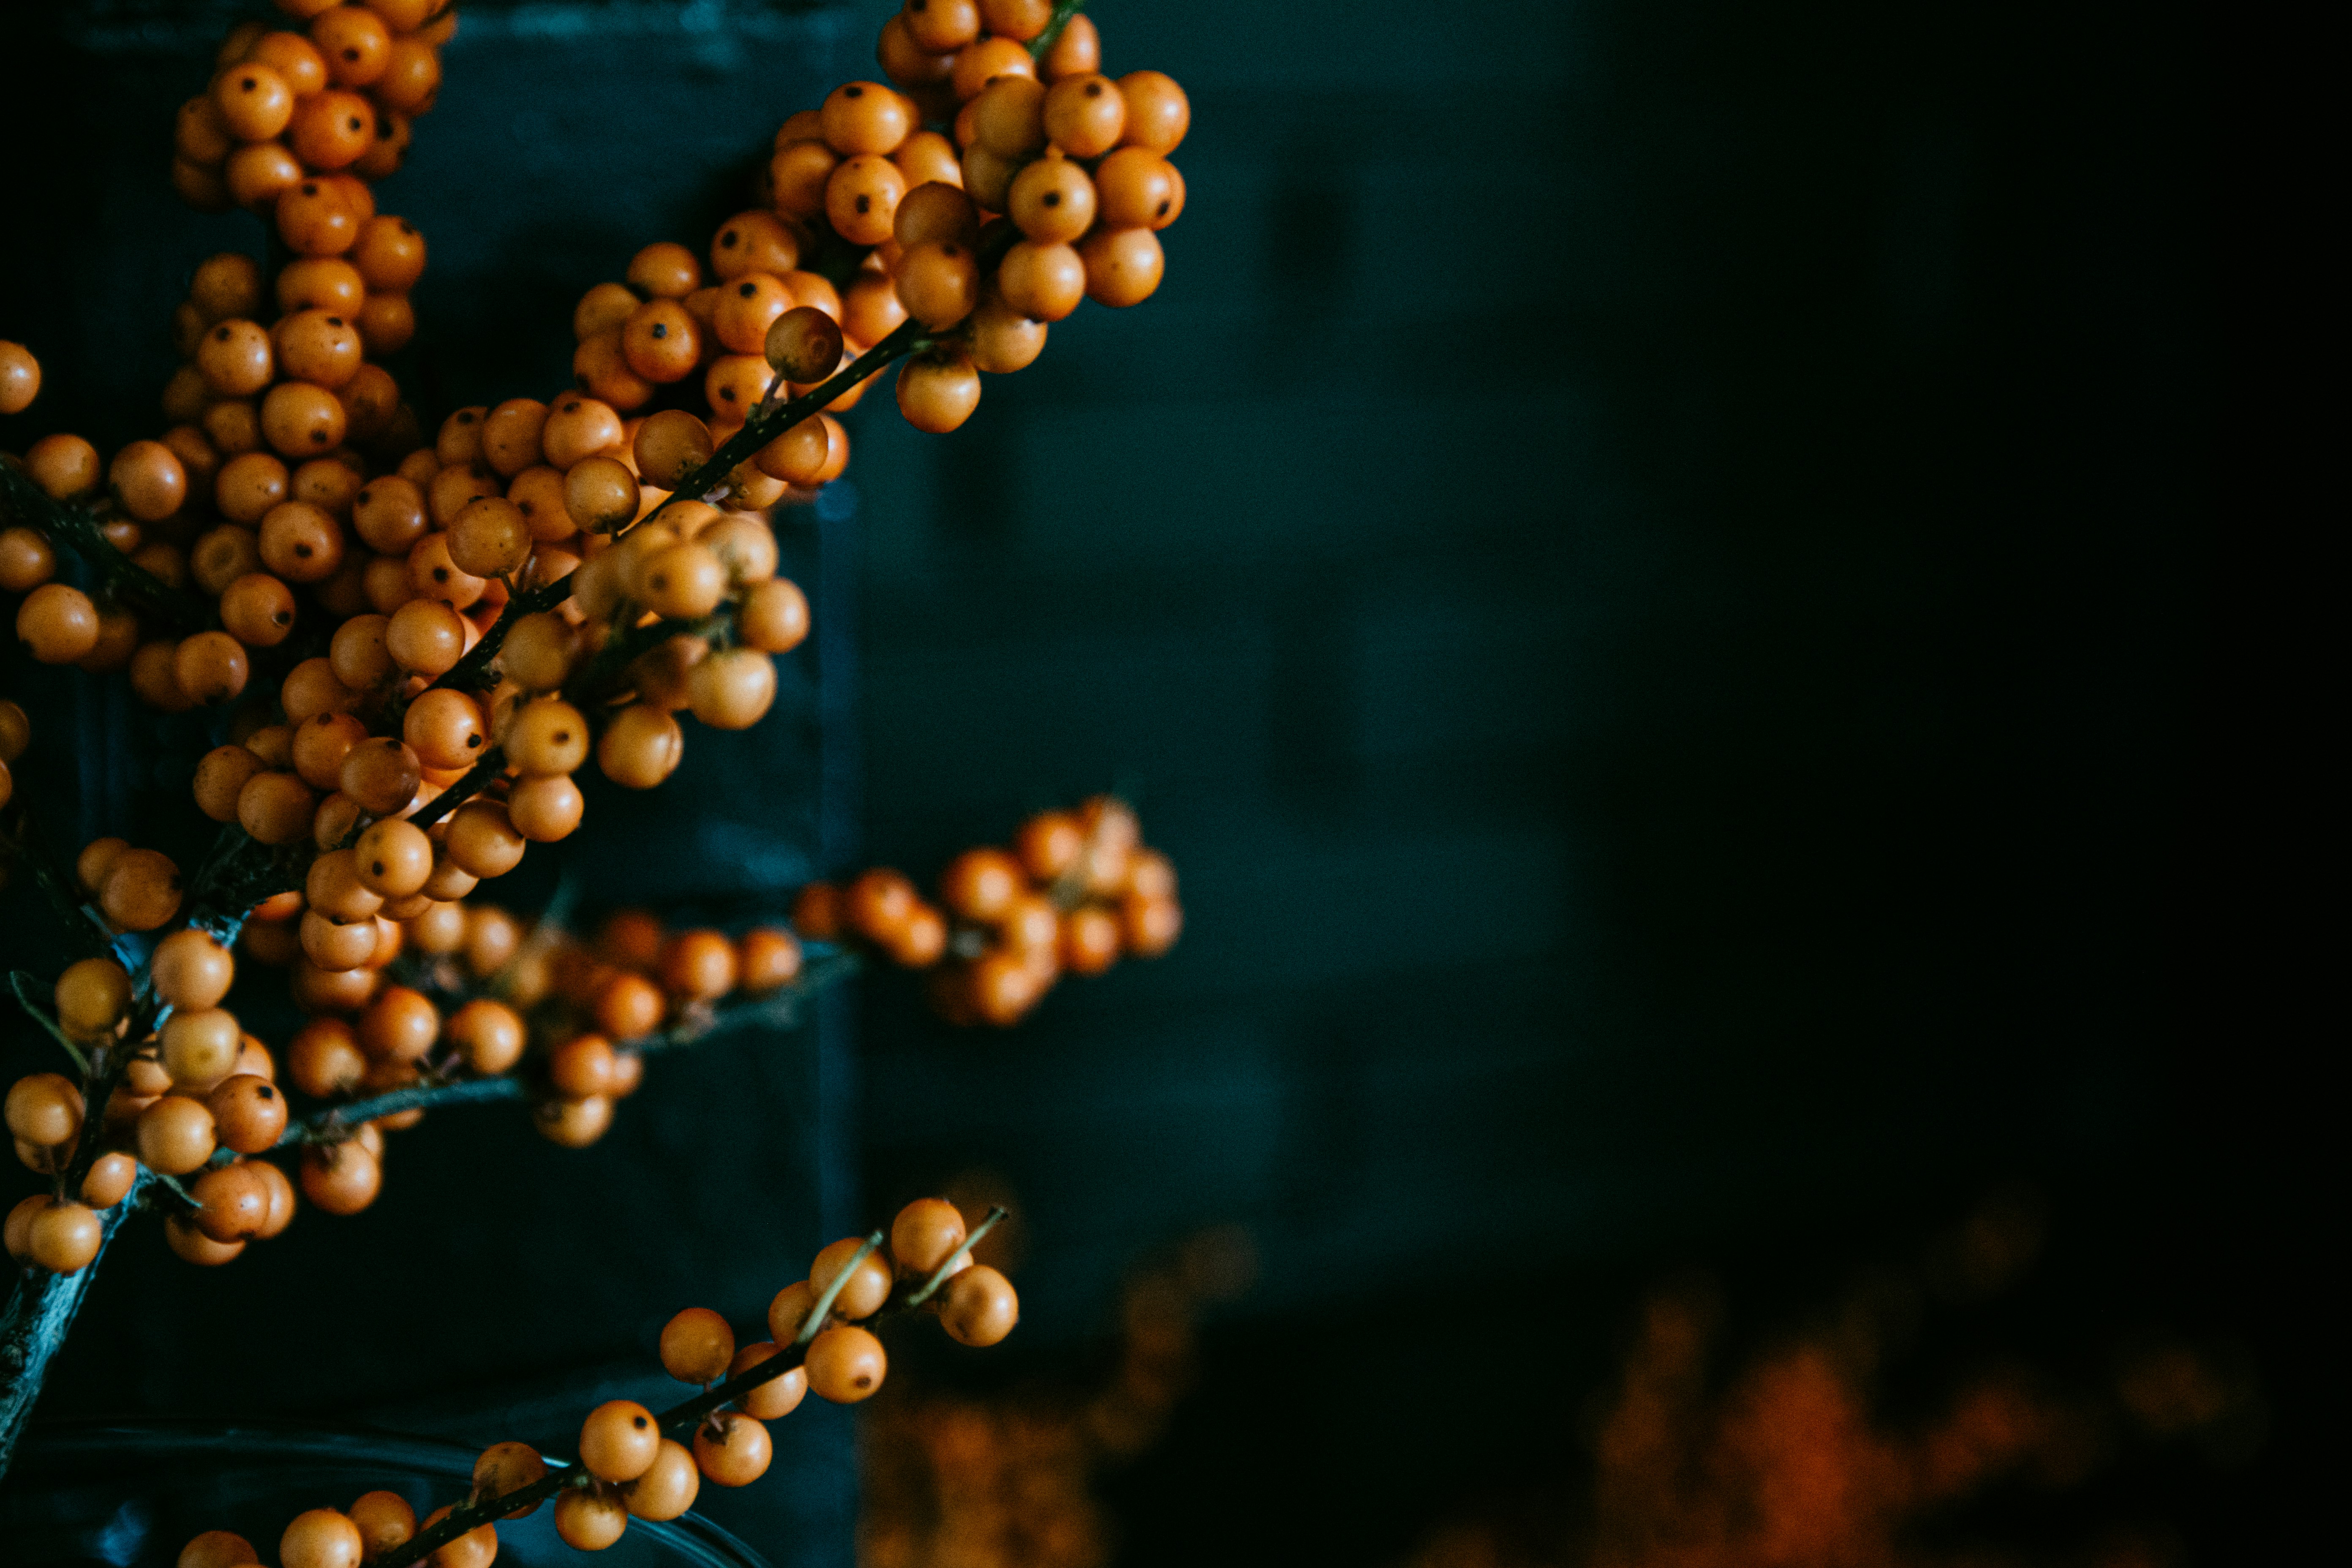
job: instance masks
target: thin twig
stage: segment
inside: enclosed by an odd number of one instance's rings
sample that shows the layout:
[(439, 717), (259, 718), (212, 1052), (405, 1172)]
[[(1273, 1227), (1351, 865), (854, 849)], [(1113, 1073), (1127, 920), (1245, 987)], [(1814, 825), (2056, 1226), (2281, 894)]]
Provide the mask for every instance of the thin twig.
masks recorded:
[[(523, 1079), (503, 1075), (414, 1086), (334, 1106), (287, 1127), (275, 1145), (279, 1148), (342, 1141), (366, 1121), (412, 1110), (526, 1098), (529, 1090)], [(615, 1050), (648, 1054), (703, 1043), (718, 1036), (761, 1024), (789, 1025), (800, 1001), (856, 969), (855, 954), (831, 950), (814, 962), (796, 979), (772, 994), (615, 1045)]]
[(992, 1205), (985, 1218), (971, 1231), (964, 1242), (936, 1269), (921, 1288), (908, 1299), (909, 1308), (922, 1306), (956, 1271), (958, 1262), (968, 1257), (982, 1239), (1008, 1215), (1008, 1211), (1000, 1205)]
[(86, 1080), (90, 1069), (89, 1059), (81, 1049), (62, 1029), (47, 1011), (36, 1001), (26, 988), (27, 982), (39, 985), (38, 977), (22, 970), (10, 973), (10, 985), (21, 1008), (38, 1024), (74, 1061), (80, 1074)]
[(186, 634), (204, 629), (212, 620), (203, 604), (136, 565), (108, 542), (93, 516), (81, 507), (57, 501), (15, 466), (0, 462), (0, 499), (13, 521), (38, 529), (53, 542), (81, 559), (112, 598), (149, 618)]
[(1083, 8), (1087, 0), (1058, 0), (1047, 26), (1028, 47), (1034, 59), (1042, 60), (1058, 40), (1070, 19)]
[[(921, 340), (922, 324), (911, 317), (863, 354), (809, 392), (789, 401), (756, 409), (741, 428), (709, 459), (681, 479), (674, 490), (646, 516), (616, 531), (615, 540), (656, 518), (669, 506), (687, 500), (702, 500), (717, 489), (741, 463), (748, 461), (778, 435), (817, 413), (893, 361), (915, 351)], [(522, 616), (555, 607), (571, 595), (572, 577), (569, 575), (510, 599), (496, 622), (451, 669), (435, 680), (433, 686), (469, 689), (490, 683), (482, 676), (513, 626)]]

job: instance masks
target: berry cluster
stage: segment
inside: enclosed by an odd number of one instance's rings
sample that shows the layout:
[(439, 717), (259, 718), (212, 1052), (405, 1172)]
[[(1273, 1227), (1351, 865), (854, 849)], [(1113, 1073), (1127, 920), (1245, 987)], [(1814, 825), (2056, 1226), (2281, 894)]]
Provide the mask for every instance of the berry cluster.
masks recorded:
[(1105, 795), (1071, 810), (1041, 812), (1022, 825), (1013, 847), (976, 847), (955, 858), (940, 879), (940, 907), (925, 901), (904, 874), (883, 867), (866, 870), (843, 886), (814, 882), (803, 889), (793, 906), (793, 923), (804, 936), (822, 941), (861, 940), (904, 967), (932, 970), (933, 1005), (951, 1024), (1011, 1026), (1033, 1008), (1064, 973), (1099, 975), (1125, 954), (1157, 958), (1174, 944), (1183, 923), (1173, 867), (1164, 855), (1141, 844), (1139, 821), (1127, 803)]
[[(803, 946), (788, 930), (757, 926), (736, 940), (707, 928), (667, 933), (639, 910), (614, 917), (593, 952), (552, 934), (534, 942), (504, 910), (424, 897), (387, 903), (361, 876), (352, 848), (316, 855), (303, 892), (276, 895), (251, 911), (239, 945), (263, 963), (293, 963), (292, 996), (316, 1017), (286, 1044), (286, 1075), (294, 1089), (330, 1106), (319, 1119), (292, 1128), (275, 1056), (223, 1005), (236, 973), (232, 949), (208, 930), (185, 925), (159, 941), (139, 977), (110, 953), (77, 962), (56, 983), (52, 1025), (64, 1043), (89, 1060), (111, 1054), (121, 1064), (102, 1107), (101, 1133), (74, 1190), (24, 1199), (6, 1222), (8, 1254), (59, 1274), (87, 1268), (103, 1243), (100, 1213), (123, 1201), (145, 1176), (186, 1180), (166, 1229), (174, 1250), (194, 1263), (222, 1264), (286, 1228), (300, 1194), (324, 1212), (347, 1215), (367, 1207), (381, 1191), (385, 1133), (415, 1125), (422, 1108), (392, 1104), (406, 1092), (515, 1075), (546, 1137), (574, 1148), (595, 1141), (610, 1124), (614, 1104), (642, 1081), (644, 1049), (709, 1031), (725, 999), (772, 1000), (803, 977)], [(154, 930), (176, 913), (182, 894), (169, 858), (106, 837), (84, 848), (72, 872), (108, 921), (126, 930)], [(7, 1092), (5, 1118), (21, 1163), (43, 1175), (64, 1177), (81, 1149), (88, 1109), (83, 1084), (55, 1071), (22, 1077)], [(30, 731), (20, 706), (0, 700), (0, 803)], [(261, 1154), (286, 1144), (299, 1145), (295, 1183)], [(366, 938), (365, 953), (326, 952), (354, 932)], [(358, 1100), (378, 1105), (374, 1115), (342, 1114)]]
[[(283, 1230), (299, 1203), (349, 1215), (381, 1191), (385, 1137), (446, 1100), (528, 1097), (548, 1138), (574, 1146), (599, 1137), (655, 1047), (685, 1042), (842, 968), (782, 931), (662, 932), (641, 914), (618, 918), (585, 946), (469, 900), (479, 885), (579, 826), (587, 763), (625, 787), (653, 787), (681, 760), (680, 710), (718, 729), (754, 724), (776, 696), (774, 658), (806, 638), (810, 606), (779, 567), (766, 511), (841, 474), (849, 452), (839, 414), (894, 360), (900, 410), (924, 430), (954, 429), (977, 405), (980, 373), (1021, 369), (1083, 297), (1130, 305), (1152, 292), (1184, 187), (1168, 159), (1190, 121), (1181, 89), (1156, 72), (1100, 76), (1098, 37), (1070, 0), (915, 0), (883, 30), (884, 83), (848, 83), (779, 130), (755, 206), (719, 227), (707, 254), (654, 243), (575, 310), (574, 390), (464, 409), (426, 426), (379, 362), (407, 341), (426, 247), (413, 225), (377, 211), (369, 182), (393, 171), (439, 83), (438, 48), (456, 26), (448, 0), (278, 0), (308, 33), (239, 26), (178, 121), (175, 184), (196, 205), (255, 210), (292, 255), (274, 272), (234, 252), (203, 262), (173, 318), (184, 364), (163, 394), (167, 430), (106, 457), (79, 435), (54, 433), (0, 460), (0, 590), (20, 595), (15, 632), (32, 659), (124, 676), (151, 709), (210, 716), (190, 794), (222, 833), (199, 867), (111, 836), (54, 857), (16, 796), (26, 714), (0, 701), (0, 879), (25, 866), (91, 952), (56, 983), (53, 1018), (18, 990), (80, 1071), (28, 1075), (5, 1098), (16, 1154), (51, 1187), (7, 1215), (6, 1250), (30, 1268), (0, 1328), (16, 1336), (57, 1277), (86, 1271), (131, 1199), (164, 1209), (180, 1256), (216, 1264)], [(929, 970), (950, 1017), (1011, 1023), (1059, 976), (1164, 951), (1181, 925), (1172, 872), (1116, 801), (1028, 824), (1014, 852), (975, 850), (952, 868), (937, 910), (887, 870), (803, 895), (798, 919)], [(290, 1116), (275, 1056), (222, 1004), (243, 955), (289, 967), (291, 994), (314, 1018), (285, 1047), (286, 1084), (325, 1108)], [(30, 407), (43, 378), (30, 349), (0, 341), (0, 416)], [(1011, 1300), (954, 1285), (948, 1317), (982, 1326)], [(663, 390), (698, 378), (707, 419)], [(28, 1401), (0, 1407), (0, 1460)]]
[(268, 214), (274, 209), (289, 245), (303, 254), (337, 254), (309, 249), (297, 239), (315, 225), (353, 222), (339, 203), (324, 202), (289, 220), (281, 199), (308, 182), (346, 174), (377, 180), (398, 170), (411, 141), (411, 121), (432, 108), (442, 80), (438, 48), (456, 33), (454, 0), (278, 0), (280, 11), (310, 25), (307, 36), (251, 20), (238, 25), (223, 40), (208, 89), (181, 105), (175, 127), (173, 183), (184, 200), (203, 211), (220, 211), (236, 205)]
[[(672, 1521), (690, 1510), (704, 1481), (730, 1487), (746, 1486), (766, 1473), (773, 1453), (766, 1424), (788, 1416), (811, 1391), (832, 1403), (857, 1404), (879, 1391), (887, 1372), (887, 1355), (874, 1328), (886, 1319), (922, 1309), (933, 1311), (950, 1335), (966, 1345), (992, 1346), (1009, 1335), (1019, 1316), (1018, 1297), (1000, 1271), (971, 1261), (971, 1247), (1004, 1215), (1001, 1208), (968, 1234), (960, 1211), (943, 1199), (922, 1199), (899, 1211), (887, 1237), (845, 1237), (819, 1252), (806, 1279), (780, 1290), (767, 1314), (768, 1339), (740, 1346), (723, 1315), (690, 1307), (672, 1318), (660, 1333), (659, 1360), (673, 1378), (702, 1387), (699, 1395), (659, 1415), (633, 1400), (607, 1401), (583, 1419), (575, 1463), (551, 1462), (526, 1443), (497, 1442), (478, 1457), (469, 1498), (419, 1518), (407, 1500), (392, 1491), (367, 1492), (345, 1510), (320, 1507), (300, 1514), (286, 1527), (278, 1544), (280, 1568), (404, 1568), (429, 1557), (440, 1568), (488, 1568), (498, 1552), (497, 1520), (525, 1518), (551, 1496), (558, 1536), (577, 1550), (604, 1550), (622, 1539), (631, 1520)], [(249, 1541), (226, 1531), (208, 1531), (184, 1546), (177, 1568), (248, 1568), (261, 1559)]]

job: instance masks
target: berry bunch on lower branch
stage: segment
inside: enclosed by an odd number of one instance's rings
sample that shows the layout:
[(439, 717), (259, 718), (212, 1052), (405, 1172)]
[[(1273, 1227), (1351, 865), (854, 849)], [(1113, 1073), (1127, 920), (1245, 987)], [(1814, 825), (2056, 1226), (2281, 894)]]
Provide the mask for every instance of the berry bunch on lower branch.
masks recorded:
[[(557, 1534), (575, 1549), (604, 1550), (623, 1538), (632, 1520), (671, 1521), (689, 1511), (703, 1484), (747, 1486), (765, 1474), (773, 1453), (766, 1424), (788, 1416), (810, 1393), (837, 1404), (859, 1403), (881, 1389), (888, 1360), (877, 1331), (898, 1318), (927, 1311), (961, 1343), (985, 1347), (1003, 1341), (1018, 1321), (1018, 1298), (1001, 1272), (971, 1261), (971, 1247), (1006, 1216), (999, 1207), (968, 1233), (957, 1209), (941, 1199), (920, 1199), (900, 1211), (888, 1232), (841, 1239), (818, 1253), (808, 1278), (779, 1291), (766, 1317), (771, 1338), (738, 1347), (732, 1326), (708, 1308), (679, 1311), (662, 1331), (658, 1352), (666, 1372), (702, 1392), (659, 1414), (632, 1400), (607, 1401), (584, 1418), (575, 1462), (551, 1461), (524, 1443), (497, 1442), (477, 1459), (471, 1495), (418, 1518), (411, 1503), (393, 1491), (370, 1491), (344, 1508), (320, 1507), (299, 1514), (285, 1527), (277, 1550), (280, 1568), (403, 1568), (429, 1560), (438, 1568), (487, 1568), (498, 1554), (497, 1521), (524, 1517), (551, 1500)], [(178, 1568), (248, 1568), (263, 1560), (249, 1540), (225, 1531), (208, 1531), (187, 1542)]]

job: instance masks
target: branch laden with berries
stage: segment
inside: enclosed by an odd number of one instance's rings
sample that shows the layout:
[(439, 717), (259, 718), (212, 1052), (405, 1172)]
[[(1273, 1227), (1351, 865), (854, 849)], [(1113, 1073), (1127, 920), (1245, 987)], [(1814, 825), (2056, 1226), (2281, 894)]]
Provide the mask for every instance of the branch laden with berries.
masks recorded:
[[(934, 910), (895, 871), (803, 891), (801, 926), (664, 933), (617, 921), (590, 948), (546, 919), (530, 930), (472, 894), (582, 820), (581, 766), (635, 789), (662, 783), (682, 756), (681, 709), (716, 729), (747, 728), (774, 702), (774, 659), (807, 637), (807, 599), (778, 569), (772, 511), (806, 500), (848, 462), (843, 414), (891, 363), (903, 416), (934, 433), (971, 418), (982, 375), (1023, 369), (1084, 299), (1130, 306), (1155, 290), (1184, 186), (1169, 157), (1190, 124), (1184, 93), (1159, 72), (1102, 76), (1099, 35), (1071, 0), (917, 0), (882, 28), (883, 82), (848, 82), (778, 130), (754, 205), (719, 226), (707, 252), (651, 243), (575, 309), (574, 390), (456, 411), (431, 439), (382, 360), (409, 342), (425, 238), (374, 200), (440, 88), (439, 49), (458, 24), (447, 0), (278, 0), (307, 30), (240, 24), (175, 124), (173, 185), (195, 207), (259, 216), (275, 263), (228, 251), (202, 263), (173, 321), (184, 363), (162, 395), (166, 430), (111, 455), (67, 432), (0, 457), (0, 579), (29, 658), (123, 678), (151, 709), (205, 719), (214, 740), (189, 787), (219, 835), (194, 868), (117, 837), (67, 853), (49, 841), (9, 772), (32, 737), (23, 709), (0, 700), (0, 874), (42, 890), (80, 958), (53, 982), (13, 973), (10, 987), (72, 1065), (17, 1081), (5, 1103), (17, 1153), (49, 1186), (9, 1213), (6, 1250), (24, 1270), (0, 1325), (0, 1468), (112, 1232), (133, 1208), (160, 1209), (175, 1252), (214, 1264), (285, 1229), (299, 1202), (352, 1214), (381, 1191), (384, 1138), (437, 1104), (528, 1099), (546, 1136), (576, 1146), (599, 1137), (651, 1053), (781, 1017), (871, 949), (934, 973), (935, 1000), (952, 1021), (1012, 1023), (1060, 975), (1166, 950), (1181, 925), (1172, 872), (1116, 800), (1034, 819), (1013, 852), (975, 849), (951, 867)], [(286, 1044), (286, 1079), (319, 1109), (293, 1113), (272, 1051), (225, 1007), (237, 949), (289, 966), (289, 991), (314, 1020)], [(23, 413), (41, 389), (34, 352), (0, 342), (0, 416)]]
[[(971, 1260), (971, 1247), (1005, 1216), (1001, 1207), (968, 1232), (959, 1210), (943, 1199), (919, 1199), (900, 1211), (887, 1234), (845, 1237), (819, 1252), (806, 1279), (780, 1290), (767, 1311), (768, 1339), (739, 1347), (732, 1327), (714, 1310), (688, 1307), (671, 1319), (659, 1336), (659, 1356), (666, 1372), (702, 1392), (658, 1415), (633, 1400), (609, 1400), (584, 1418), (574, 1463), (551, 1462), (529, 1445), (509, 1441), (490, 1445), (477, 1459), (470, 1495), (419, 1518), (407, 1500), (390, 1490), (369, 1491), (344, 1508), (312, 1508), (286, 1524), (278, 1542), (279, 1568), (405, 1568), (430, 1559), (438, 1568), (487, 1568), (498, 1553), (497, 1521), (526, 1517), (552, 1498), (556, 1534), (577, 1550), (604, 1550), (622, 1539), (633, 1519), (666, 1522), (689, 1511), (705, 1480), (726, 1487), (748, 1486), (767, 1472), (773, 1454), (767, 1424), (788, 1416), (812, 1391), (832, 1403), (859, 1404), (881, 1389), (888, 1355), (876, 1330), (899, 1316), (928, 1311), (961, 1343), (982, 1348), (1003, 1342), (1019, 1320), (1018, 1296), (1001, 1272)], [(255, 1568), (262, 1557), (246, 1537), (220, 1529), (198, 1534), (182, 1549), (177, 1568)]]

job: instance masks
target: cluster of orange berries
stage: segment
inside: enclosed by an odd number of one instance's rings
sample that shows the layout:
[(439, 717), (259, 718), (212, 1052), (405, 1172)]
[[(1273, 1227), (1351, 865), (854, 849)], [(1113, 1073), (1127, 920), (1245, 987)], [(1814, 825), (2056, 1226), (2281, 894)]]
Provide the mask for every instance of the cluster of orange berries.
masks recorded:
[(877, 57), (893, 83), (851, 82), (834, 89), (820, 109), (793, 114), (777, 132), (767, 180), (777, 216), (829, 232), (867, 254), (841, 296), (840, 321), (855, 342), (868, 345), (911, 317), (932, 341), (901, 370), (896, 394), (903, 415), (919, 428), (939, 433), (959, 427), (978, 405), (981, 374), (1022, 370), (1042, 352), (1048, 324), (1066, 318), (1085, 297), (1116, 307), (1139, 303), (1157, 289), (1165, 263), (1157, 233), (1181, 215), (1184, 184), (1168, 158), (1189, 129), (1190, 106), (1180, 86), (1160, 72), (1137, 71), (1115, 80), (1101, 74), (1100, 36), (1088, 17), (1072, 14), (1055, 34), (1051, 0), (909, 0), (882, 28)]
[(924, 900), (908, 877), (886, 867), (866, 870), (843, 886), (819, 882), (803, 888), (791, 911), (794, 928), (814, 940), (862, 939), (904, 967), (932, 970), (933, 1005), (950, 1023), (1011, 1026), (1034, 1006), (1065, 972), (1092, 976), (1107, 971), (1122, 954), (1157, 958), (1174, 944), (1183, 923), (1174, 868), (1164, 854), (1142, 845), (1137, 816), (1125, 802), (1105, 795), (1071, 810), (1041, 812), (1022, 824), (1012, 849), (980, 846), (957, 856), (940, 877), (939, 906)]
[(314, 255), (296, 239), (311, 222), (353, 222), (326, 203), (319, 213), (289, 222), (282, 199), (306, 184), (344, 174), (376, 180), (397, 171), (411, 142), (411, 121), (432, 108), (441, 83), (439, 50), (457, 28), (454, 0), (277, 0), (282, 13), (309, 24), (308, 34), (273, 29), (259, 20), (238, 24), (224, 39), (207, 90), (182, 104), (175, 125), (173, 183), (184, 200), (201, 210), (220, 211), (235, 205), (268, 214), (276, 207), (281, 227), (297, 251)]
[[(970, 1261), (963, 1215), (944, 1199), (921, 1199), (901, 1210), (884, 1250), (853, 1236), (820, 1251), (807, 1279), (779, 1291), (767, 1314), (769, 1339), (741, 1345), (723, 1315), (690, 1307), (671, 1319), (660, 1335), (659, 1356), (670, 1376), (708, 1390), (782, 1359), (782, 1364), (716, 1407), (657, 1414), (634, 1400), (607, 1401), (583, 1419), (577, 1464), (556, 1468), (527, 1443), (498, 1442), (479, 1454), (466, 1507), (485, 1520), (432, 1551), (436, 1568), (488, 1568), (499, 1551), (495, 1520), (527, 1518), (551, 1490), (555, 1533), (576, 1550), (601, 1551), (619, 1542), (632, 1520), (674, 1521), (692, 1508), (703, 1483), (746, 1486), (766, 1473), (773, 1454), (766, 1424), (788, 1416), (811, 1392), (836, 1404), (860, 1403), (880, 1389), (888, 1368), (885, 1348), (868, 1325), (894, 1304), (933, 1308), (949, 1335), (968, 1345), (992, 1346), (1012, 1332), (1019, 1315), (1018, 1296), (998, 1270)], [(278, 1543), (280, 1568), (361, 1568), (363, 1563), (410, 1563), (425, 1555), (416, 1540), (462, 1505), (446, 1505), (419, 1521), (412, 1505), (394, 1492), (362, 1495), (348, 1510), (314, 1509), (290, 1521)], [(248, 1540), (215, 1530), (187, 1542), (177, 1568), (251, 1568), (260, 1558)], [(497, 1505), (525, 1493), (518, 1508)], [(830, 1293), (823, 1318), (811, 1319)]]
[[(188, 1180), (191, 1211), (172, 1215), (166, 1234), (174, 1251), (192, 1261), (216, 1264), (236, 1257), (250, 1240), (273, 1238), (291, 1221), (297, 1205), (294, 1186), (276, 1164), (256, 1156), (278, 1145), (288, 1126), (289, 1111), (270, 1051), (222, 1005), (236, 973), (231, 952), (204, 930), (184, 927), (158, 943), (145, 970), (156, 1006), (140, 1007), (130, 972), (110, 956), (84, 959), (67, 969), (55, 986), (56, 1026), (88, 1052), (128, 1050), (128, 1064), (101, 1110), (104, 1134), (75, 1192), (26, 1197), (6, 1217), (5, 1243), (10, 1258), (63, 1274), (77, 1271), (94, 1260), (104, 1240), (100, 1212), (124, 1201), (146, 1173)], [(5, 1121), (19, 1161), (38, 1173), (65, 1176), (81, 1144), (88, 1109), (82, 1087), (58, 1072), (37, 1072), (16, 1080), (5, 1098)], [(330, 1206), (332, 1194), (307, 1161), (301, 1173), (303, 1191), (320, 1206)], [(131, 1038), (135, 1025), (160, 1013), (162, 1023)]]
[[(173, 591), (194, 587), (215, 603), (219, 626), (183, 637), (146, 637), (133, 611), (55, 581), (55, 542), (22, 521), (0, 535), (0, 589), (26, 594), (16, 633), (37, 659), (101, 671), (129, 667), (134, 689), (166, 711), (235, 699), (258, 659), (294, 633), (299, 609), (293, 587), (309, 584), (320, 605), (343, 617), (389, 595), (394, 572), (349, 548), (354, 502), (371, 470), (356, 446), (399, 456), (419, 444), (415, 419), (380, 359), (404, 345), (415, 330), (409, 293), (425, 268), (425, 240), (406, 219), (378, 213), (369, 182), (397, 169), (412, 115), (428, 109), (440, 79), (437, 48), (456, 26), (446, 0), (284, 0), (282, 8), (310, 23), (309, 36), (246, 22), (227, 36), (210, 88), (181, 107), (174, 179), (184, 197), (207, 211), (240, 204), (269, 220), (294, 257), (271, 280), (250, 257), (226, 251), (200, 264), (173, 321), (184, 363), (163, 392), (164, 436), (129, 443), (108, 460), (83, 437), (58, 432), (33, 444), (20, 462), (26, 476), (54, 501), (89, 507), (105, 541), (141, 572)], [(0, 343), (0, 412), (19, 412), (38, 390), (39, 365), (21, 345)]]

